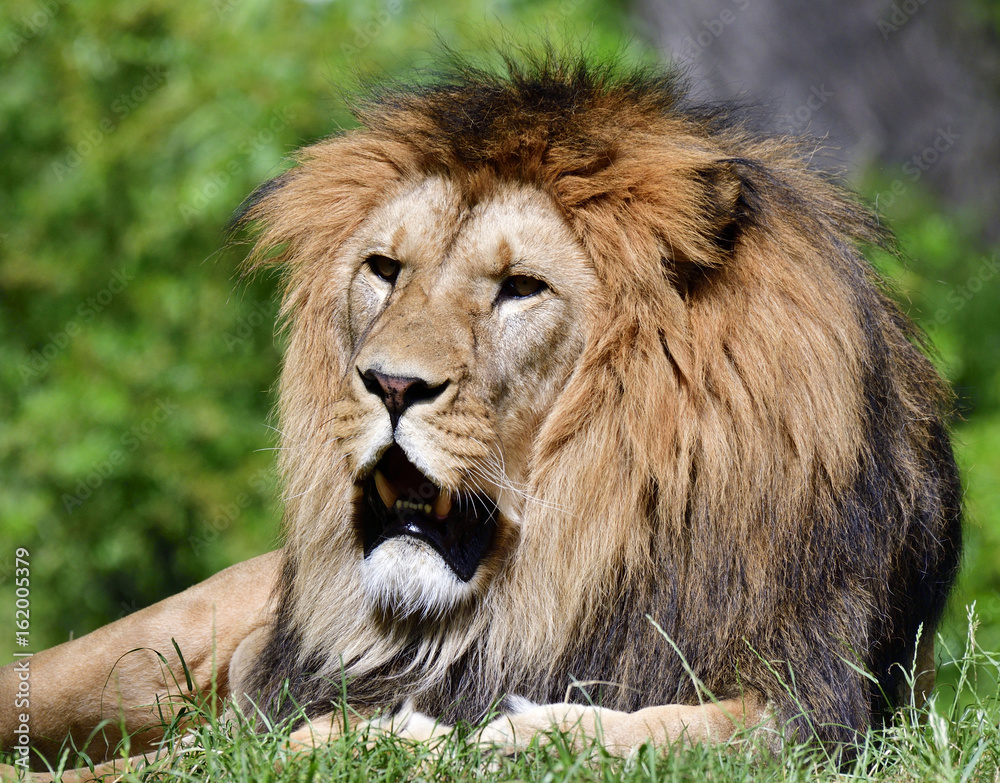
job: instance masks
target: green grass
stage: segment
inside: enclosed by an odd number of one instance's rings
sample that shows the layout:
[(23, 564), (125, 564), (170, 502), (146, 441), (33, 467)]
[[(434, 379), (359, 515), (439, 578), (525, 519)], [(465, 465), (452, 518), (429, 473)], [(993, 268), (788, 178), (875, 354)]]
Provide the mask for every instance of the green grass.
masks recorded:
[[(204, 723), (184, 733), (175, 728), (162, 760), (145, 769), (124, 774), (120, 780), (241, 781), (287, 783), (306, 780), (375, 782), (384, 781), (691, 781), (918, 781), (1000, 781), (1000, 655), (983, 649), (977, 641), (978, 621), (970, 607), (967, 634), (961, 649), (939, 636), (940, 683), (926, 706), (902, 708), (891, 726), (871, 731), (848, 752), (855, 760), (844, 764), (837, 750), (804, 744), (787, 747), (774, 756), (755, 748), (753, 737), (741, 745), (656, 748), (647, 743), (625, 758), (613, 757), (597, 744), (574, 750), (569, 736), (553, 733), (537, 738), (527, 750), (505, 756), (474, 743), (475, 727), (461, 727), (450, 735), (429, 743), (417, 743), (395, 736), (362, 729), (350, 731), (311, 753), (291, 753), (285, 747), (291, 724), (270, 726), (259, 716), (236, 720), (219, 720), (190, 701), (184, 710), (202, 714)], [(63, 755), (61, 768), (69, 763), (69, 752)], [(258, 720), (265, 730), (252, 730)]]

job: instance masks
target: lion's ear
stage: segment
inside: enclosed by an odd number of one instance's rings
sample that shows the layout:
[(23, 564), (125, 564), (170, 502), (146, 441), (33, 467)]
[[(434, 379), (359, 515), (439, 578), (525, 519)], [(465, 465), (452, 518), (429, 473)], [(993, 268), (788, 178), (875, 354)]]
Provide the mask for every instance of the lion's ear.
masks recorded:
[(694, 213), (685, 216), (694, 235), (682, 250), (671, 242), (665, 250), (671, 264), (673, 282), (682, 298), (686, 299), (706, 276), (710, 276), (714, 268), (725, 266), (733, 258), (747, 230), (757, 223), (759, 216), (753, 205), (755, 188), (745, 166), (747, 162), (739, 159), (719, 159), (698, 167), (691, 172), (689, 186), (693, 191), (689, 202)]
[(231, 217), (226, 227), (227, 234), (232, 237), (256, 219), (258, 206), (279, 192), (293, 177), (294, 171), (289, 171), (264, 182), (245, 198)]
[(242, 266), (244, 272), (249, 274), (255, 272), (274, 258), (273, 252), (281, 242), (266, 236), (266, 226), (260, 225), (268, 222), (269, 214), (273, 209), (273, 203), (279, 199), (281, 190), (291, 182), (295, 175), (295, 169), (264, 182), (245, 198), (231, 217), (226, 227), (226, 232), (230, 246), (241, 241), (241, 235), (248, 229), (256, 229), (254, 246)]
[(696, 180), (703, 189), (701, 204), (703, 211), (702, 233), (721, 255), (726, 256), (732, 251), (742, 229), (750, 218), (745, 193), (748, 184), (735, 162), (730, 160), (723, 160), (696, 171)]

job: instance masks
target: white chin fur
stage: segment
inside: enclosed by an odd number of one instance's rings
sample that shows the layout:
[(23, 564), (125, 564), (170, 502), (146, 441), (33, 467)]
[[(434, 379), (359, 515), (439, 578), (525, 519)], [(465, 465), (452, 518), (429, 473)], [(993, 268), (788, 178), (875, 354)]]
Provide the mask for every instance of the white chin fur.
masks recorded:
[(444, 615), (469, 598), (472, 592), (470, 585), (460, 580), (437, 552), (424, 542), (407, 536), (401, 536), (382, 542), (361, 564), (362, 583), (370, 601), (381, 609), (406, 616), (416, 615), (431, 617)]

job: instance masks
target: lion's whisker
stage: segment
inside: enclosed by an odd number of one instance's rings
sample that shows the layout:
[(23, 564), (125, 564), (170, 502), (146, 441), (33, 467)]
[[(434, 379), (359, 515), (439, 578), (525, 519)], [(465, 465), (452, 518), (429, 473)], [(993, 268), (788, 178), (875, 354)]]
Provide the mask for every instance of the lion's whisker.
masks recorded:
[[(467, 470), (498, 489), (501, 493), (506, 492), (540, 508), (566, 513), (570, 513), (568, 508), (557, 502), (541, 498), (528, 491), (524, 486), (520, 486), (507, 478), (499, 464), (491, 465), (478, 459), (467, 465)], [(490, 469), (495, 468), (497, 472)]]

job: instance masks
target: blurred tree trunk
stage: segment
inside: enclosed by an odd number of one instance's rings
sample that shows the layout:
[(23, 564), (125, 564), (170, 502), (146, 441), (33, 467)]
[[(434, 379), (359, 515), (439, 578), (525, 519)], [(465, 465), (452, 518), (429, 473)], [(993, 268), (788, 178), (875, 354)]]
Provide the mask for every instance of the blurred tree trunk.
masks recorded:
[(879, 194), (879, 202), (904, 196), (912, 182), (927, 182), (952, 208), (969, 206), (984, 217), (989, 238), (1000, 238), (1000, 176), (1000, 49), (992, 23), (975, 21), (975, 12), (986, 8), (973, 0), (951, 3), (933, 0), (705, 0), (696, 4), (679, 0), (635, 0), (634, 7), (653, 41), (672, 61), (691, 73), (697, 92), (706, 98), (762, 101), (769, 110), (768, 125), (781, 131), (825, 137), (829, 154), (853, 171), (867, 164), (879, 165), (896, 188)]

